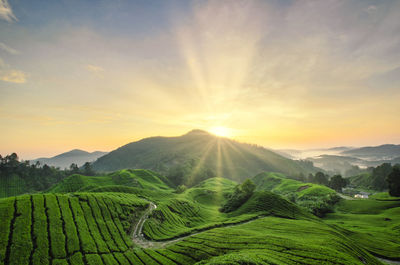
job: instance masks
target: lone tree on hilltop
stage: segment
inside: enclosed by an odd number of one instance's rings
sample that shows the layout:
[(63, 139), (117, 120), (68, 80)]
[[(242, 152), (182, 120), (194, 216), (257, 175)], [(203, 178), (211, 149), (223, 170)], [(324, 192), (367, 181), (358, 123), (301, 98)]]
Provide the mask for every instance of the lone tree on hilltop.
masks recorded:
[(241, 185), (237, 185), (235, 188), (234, 192), (228, 196), (228, 200), (226, 202), (220, 209), (221, 212), (231, 212), (237, 209), (250, 198), (253, 194), (256, 187), (254, 183), (249, 179), (246, 179)]

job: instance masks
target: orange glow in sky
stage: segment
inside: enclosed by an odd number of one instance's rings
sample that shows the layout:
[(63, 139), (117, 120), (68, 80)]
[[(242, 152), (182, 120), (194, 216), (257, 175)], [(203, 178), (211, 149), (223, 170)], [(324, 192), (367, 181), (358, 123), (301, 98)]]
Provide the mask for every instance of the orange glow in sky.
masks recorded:
[(97, 150), (108, 151), (141, 138), (158, 135), (169, 136), (181, 135), (193, 129), (207, 130), (217, 135), (231, 137), (239, 141), (253, 143), (273, 148), (313, 148), (318, 147), (375, 145), (387, 143), (400, 143), (400, 41), (398, 34), (400, 27), (400, 1), (368, 3), (364, 1), (221, 1), (189, 1), (185, 3), (162, 1), (156, 4), (127, 1), (118, 6), (108, 3), (90, 6), (75, 1), (67, 2), (61, 8), (50, 1), (41, 7), (10, 1), (10, 10), (0, 16), (0, 155), (18, 152), (21, 158), (29, 159), (53, 155), (76, 148), (91, 151)]

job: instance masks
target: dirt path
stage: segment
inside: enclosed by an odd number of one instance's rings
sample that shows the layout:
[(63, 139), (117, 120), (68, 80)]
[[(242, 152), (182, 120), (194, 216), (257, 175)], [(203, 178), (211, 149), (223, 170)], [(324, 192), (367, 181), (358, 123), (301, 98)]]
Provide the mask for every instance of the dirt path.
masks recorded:
[[(150, 203), (148, 208), (136, 224), (134, 228), (133, 232), (131, 236), (133, 242), (143, 248), (165, 248), (166, 246), (182, 240), (188, 237), (193, 236), (206, 231), (216, 228), (217, 227), (211, 227), (200, 232), (196, 232), (191, 234), (179, 237), (174, 239), (163, 241), (154, 241), (146, 239), (143, 234), (143, 226), (145, 222), (148, 218), (152, 211), (157, 208), (157, 205), (151, 202)], [(260, 217), (257, 217), (254, 219), (242, 222), (232, 224), (228, 224), (218, 227), (227, 227), (239, 225), (249, 223), (258, 219)]]
[(354, 198), (340, 193), (336, 193), (342, 198), (348, 200), (356, 200)]
[(387, 259), (376, 257), (376, 258), (385, 264), (393, 265), (398, 264), (400, 264), (400, 261), (389, 260)]

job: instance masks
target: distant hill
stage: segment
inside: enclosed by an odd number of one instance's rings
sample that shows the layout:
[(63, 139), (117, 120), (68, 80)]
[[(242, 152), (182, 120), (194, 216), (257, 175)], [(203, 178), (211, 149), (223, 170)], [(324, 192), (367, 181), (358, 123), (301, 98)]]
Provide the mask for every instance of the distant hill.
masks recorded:
[(38, 160), (41, 164), (46, 164), (50, 166), (59, 167), (62, 169), (67, 168), (73, 163), (78, 164), (76, 165), (81, 166), (86, 162), (92, 162), (96, 160), (98, 158), (108, 153), (106, 152), (96, 151), (91, 153), (89, 152), (77, 149), (75, 149), (68, 152), (66, 152), (50, 158), (39, 158), (31, 161), (35, 164)]
[(301, 150), (293, 149), (286, 149), (274, 150), (274, 152), (276, 152), (281, 155), (291, 159), (305, 159), (309, 157), (316, 157), (322, 155), (339, 155), (341, 152), (350, 150), (354, 149), (352, 147), (340, 146), (339, 147), (323, 148), (318, 148)]
[(74, 174), (64, 179), (52, 187), (48, 192), (61, 193), (81, 191), (90, 191), (94, 190), (96, 191), (101, 189), (109, 191), (119, 191), (125, 188), (135, 188), (151, 190), (169, 190), (168, 180), (164, 177), (154, 172), (147, 170), (121, 170), (102, 176), (86, 176), (78, 174)]
[(370, 147), (365, 147), (354, 149), (344, 151), (340, 152), (344, 155), (354, 156), (356, 157), (374, 160), (388, 160), (393, 159), (397, 157), (400, 157), (400, 145), (388, 144), (383, 145)]
[(367, 167), (368, 165), (367, 161), (357, 158), (348, 156), (330, 155), (319, 155), (321, 156), (307, 158), (307, 160), (312, 161), (315, 166), (322, 168), (332, 174), (341, 174), (347, 176), (346, 172), (350, 172), (356, 166)]
[(153, 170), (165, 175), (175, 184), (185, 183), (187, 185), (192, 185), (197, 183), (202, 180), (212, 177), (218, 176), (240, 181), (261, 172), (268, 171), (281, 172), (287, 174), (306, 174), (318, 171), (310, 162), (297, 161), (286, 158), (274, 152), (262, 147), (254, 145), (236, 142), (227, 138), (218, 137), (207, 132), (199, 130), (194, 130), (184, 135), (176, 137), (156, 137), (146, 138), (136, 142), (133, 142), (121, 147), (100, 158), (93, 163), (93, 168), (98, 171), (104, 171), (108, 172), (128, 168), (140, 168)]

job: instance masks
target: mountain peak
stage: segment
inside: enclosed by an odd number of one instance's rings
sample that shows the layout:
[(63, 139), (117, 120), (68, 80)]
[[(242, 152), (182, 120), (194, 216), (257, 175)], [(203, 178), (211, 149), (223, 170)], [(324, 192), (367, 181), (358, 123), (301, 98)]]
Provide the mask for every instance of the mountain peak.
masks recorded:
[(199, 129), (194, 129), (185, 134), (186, 135), (213, 135), (207, 131)]
[(63, 153), (64, 154), (69, 154), (67, 153), (72, 154), (88, 154), (89, 152), (79, 149), (74, 149), (72, 150), (71, 150), (67, 152)]

